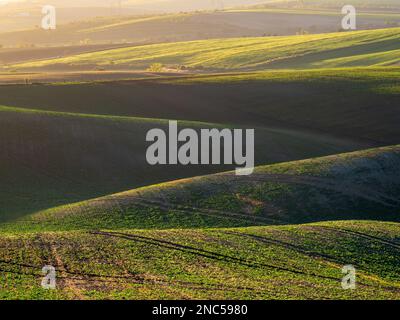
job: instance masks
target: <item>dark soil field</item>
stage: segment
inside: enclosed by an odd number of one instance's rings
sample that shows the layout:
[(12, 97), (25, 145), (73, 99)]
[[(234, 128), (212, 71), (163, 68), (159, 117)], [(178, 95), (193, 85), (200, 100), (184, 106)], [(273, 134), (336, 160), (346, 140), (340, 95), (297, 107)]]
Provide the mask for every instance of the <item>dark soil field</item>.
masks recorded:
[(171, 79), (164, 79), (102, 82), (92, 83), (0, 86), (0, 101), (2, 105), (53, 111), (166, 119), (190, 120), (214, 123), (277, 128), (327, 134), (331, 136), (364, 142), (371, 145), (397, 144), (399, 132), (399, 117), (397, 107), (400, 102), (396, 89), (398, 85), (399, 68), (391, 69), (355, 69), (312, 71), (300, 73), (295, 71), (256, 73), (251, 74), (190, 77)]
[(79, 82), (93, 82), (102, 81), (119, 80), (123, 79), (125, 80), (166, 77), (176, 77), (186, 75), (182, 72), (166, 72), (160, 73), (141, 71), (131, 71), (128, 70), (124, 71), (80, 71), (72, 72), (74, 71), (64, 72), (32, 72), (0, 73), (0, 84), (3, 85), (21, 84), (25, 85), (57, 83), (62, 84), (68, 84)]

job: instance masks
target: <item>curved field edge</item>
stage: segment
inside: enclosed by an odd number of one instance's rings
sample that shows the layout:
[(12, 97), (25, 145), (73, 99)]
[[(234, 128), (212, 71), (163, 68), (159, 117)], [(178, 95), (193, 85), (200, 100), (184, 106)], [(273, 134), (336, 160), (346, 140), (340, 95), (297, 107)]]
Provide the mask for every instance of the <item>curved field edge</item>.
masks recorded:
[(399, 211), (400, 205), (399, 192), (400, 146), (392, 146), (338, 155), (273, 165), (257, 167), (253, 175), (241, 177), (230, 172), (175, 181), (158, 185), (141, 188), (130, 191), (46, 210), (9, 223), (2, 223), (1, 228), (2, 232), (60, 230), (127, 229), (155, 229), (221, 227), (237, 227), (259, 225), (279, 225), (323, 221), (365, 219), (385, 221), (399, 221)]
[[(229, 83), (252, 82), (265, 81), (266, 83), (271, 82), (286, 83), (302, 81), (306, 81), (310, 83), (337, 83), (335, 82), (353, 83), (353, 85), (365, 85), (364, 90), (370, 90), (373, 85), (379, 83), (383, 85), (386, 83), (392, 83), (398, 79), (400, 75), (400, 67), (394, 66), (376, 66), (372, 67), (343, 67), (333, 68), (303, 69), (296, 70), (288, 69), (230, 73), (218, 73), (212, 74), (190, 75), (185, 76), (144, 80), (145, 79), (131, 80), (134, 81), (151, 81), (163, 83), (195, 84), (200, 83)], [(104, 81), (105, 84), (110, 81)]]
[[(261, 227), (210, 229), (150, 230), (111, 230), (60, 232), (50, 232), (0, 235), (0, 268), (2, 272), (0, 295), (2, 299), (400, 299), (399, 265), (400, 228), (398, 223), (367, 221), (339, 221), (313, 224)], [(45, 265), (53, 265), (57, 271), (57, 290), (44, 290), (39, 286), (42, 278), (41, 268)], [(342, 290), (342, 266), (351, 264), (357, 269), (356, 290)]]

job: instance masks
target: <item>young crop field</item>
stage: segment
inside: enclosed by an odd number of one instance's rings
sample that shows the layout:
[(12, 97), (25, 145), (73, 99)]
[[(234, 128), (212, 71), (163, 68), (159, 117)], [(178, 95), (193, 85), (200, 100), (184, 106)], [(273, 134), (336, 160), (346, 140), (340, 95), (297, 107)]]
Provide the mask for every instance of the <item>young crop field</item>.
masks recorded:
[[(0, 47), (0, 300), (334, 300), (400, 300), (400, 8), (393, 0), (357, 2), (357, 31), (341, 31), (341, 1), (308, 0), (277, 2), (254, 6), (235, 0), (243, 6), (193, 12), (165, 10), (166, 2), (159, 3), (158, 12), (127, 14), (134, 11), (132, 1), (119, 2), (115, 15), (109, 7), (72, 7), (66, 1), (60, 13), (61, 23), (52, 31), (38, 27), (18, 29), (8, 14), (0, 13)], [(345, 273), (354, 268), (354, 286), (348, 288)], [(35, 11), (24, 23), (24, 27), (41, 12)], [(97, 18), (93, 12), (111, 12)], [(54, 280), (45, 272), (53, 270)], [(192, 1), (186, 1), (186, 5), (199, 5)], [(86, 17), (73, 19), (79, 13)], [(3, 32), (5, 24), (11, 32)]]
[(170, 66), (190, 68), (197, 70), (221, 71), (256, 70), (274, 68), (290, 68), (344, 67), (351, 61), (350, 66), (362, 66), (397, 65), (399, 61), (398, 51), (400, 47), (400, 28), (390, 28), (388, 29), (295, 36), (279, 37), (265, 37), (233, 39), (221, 39), (157, 44), (151, 45), (137, 46), (69, 56), (61, 58), (12, 65), (11, 68), (19, 70), (61, 70), (70, 68), (91, 69), (98, 67), (113, 69), (129, 69), (146, 70), (151, 64), (158, 63)]
[[(233, 183), (234, 175), (226, 174), (169, 183), (45, 211), (1, 226), (0, 233), (1, 270), (7, 275), (1, 279), (1, 298), (76, 299), (323, 299), (398, 299), (400, 286), (398, 274), (398, 256), (400, 231), (397, 223), (372, 221), (367, 219), (398, 219), (393, 213), (400, 207), (395, 197), (400, 187), (394, 175), (400, 165), (399, 146), (257, 168), (256, 176)], [(51, 264), (58, 269), (59, 284), (57, 290), (47, 292), (40, 287), (40, 265)], [(351, 263), (357, 267), (358, 290), (346, 291), (340, 287), (342, 265)], [(314, 202), (308, 202), (309, 208), (303, 206), (300, 201), (306, 194)], [(337, 222), (304, 223), (335, 218)], [(354, 211), (355, 203), (362, 214), (346, 214)], [(344, 179), (337, 179), (338, 172)]]
[[(400, 232), (398, 223), (400, 154), (398, 145), (346, 153), (396, 141), (398, 68), (368, 68), (364, 69), (324, 69), (304, 71), (282, 71), (211, 75), (141, 80), (10, 86), (0, 88), (1, 100), (16, 107), (0, 107), (0, 132), (2, 137), (1, 176), (0, 268), (2, 272), (0, 295), (3, 299), (399, 299), (400, 284), (397, 269)], [(256, 136), (257, 167), (253, 175), (241, 178), (228, 171), (231, 167), (150, 167), (140, 155), (145, 146), (145, 132), (151, 128), (166, 128), (168, 119), (178, 118), (179, 113), (186, 116), (179, 121), (180, 127), (201, 128), (245, 127), (257, 123)], [(342, 266), (351, 264), (357, 268), (357, 289), (348, 291), (341, 288)], [(41, 267), (51, 265), (57, 269), (57, 290), (46, 290), (41, 287), (42, 276)], [(213, 94), (197, 106), (189, 103), (206, 92)], [(338, 104), (337, 92), (344, 98), (355, 97), (347, 104)], [(167, 100), (175, 92), (181, 92), (180, 100)], [(238, 98), (251, 96), (253, 104), (247, 104)], [(155, 101), (165, 109), (155, 109)], [(300, 126), (308, 121), (313, 125)], [(220, 109), (213, 108), (220, 101)]]

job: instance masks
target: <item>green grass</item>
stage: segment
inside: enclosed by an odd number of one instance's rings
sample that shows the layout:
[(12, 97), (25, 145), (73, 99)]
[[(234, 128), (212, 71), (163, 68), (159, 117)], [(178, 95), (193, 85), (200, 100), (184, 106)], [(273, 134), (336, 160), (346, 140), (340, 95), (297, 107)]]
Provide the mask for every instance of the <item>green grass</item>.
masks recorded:
[(315, 66), (321, 65), (325, 67), (342, 67), (363, 66), (367, 66), (374, 65), (372, 66), (400, 65), (400, 50), (390, 50), (377, 53), (360, 54), (348, 57), (340, 58), (336, 58), (323, 61), (320, 63), (314, 63)]
[(183, 228), (230, 227), (272, 224), (278, 225), (333, 220), (369, 219), (398, 221), (399, 204), (397, 197), (400, 187), (396, 175), (400, 166), (399, 146), (395, 146), (308, 160), (258, 167), (252, 177), (240, 178), (233, 173), (229, 173), (200, 177), (151, 186), (74, 204), (70, 204), (36, 213), (2, 225), (0, 231), (40, 231), (118, 229), (160, 229)]
[[(46, 299), (50, 298), (73, 299), (399, 299), (399, 275), (398, 239), (400, 235), (399, 225), (394, 223), (349, 221), (290, 226), (237, 228), (232, 229), (148, 230), (131, 230), (92, 232), (68, 232), (1, 235), (0, 240), (1, 269), (7, 275), (0, 279), (1, 287), (0, 294), (3, 299)], [(57, 291), (46, 291), (40, 288), (41, 275), (40, 270), (44, 264), (55, 265), (58, 271)], [(357, 271), (357, 290), (346, 290), (341, 289), (341, 267), (346, 264), (353, 264)]]
[[(165, 126), (166, 120), (119, 115), (95, 114), (89, 104), (73, 106), (75, 110), (58, 105), (64, 112), (55, 110), (55, 100), (49, 99), (54, 111), (18, 107), (0, 107), (0, 134), (3, 139), (0, 157), (0, 201), (4, 220), (0, 224), (0, 299), (400, 299), (399, 258), (400, 254), (399, 191), (400, 146), (393, 146), (258, 167), (253, 176), (240, 178), (229, 172), (163, 183), (161, 178), (198, 175), (199, 171), (141, 167), (134, 154), (143, 152), (143, 134), (148, 128)], [(146, 86), (154, 94), (154, 86), (189, 93), (195, 87), (202, 92), (211, 88), (250, 85), (251, 90), (297, 85), (335, 88), (343, 80), (342, 95), (350, 82), (358, 100), (365, 94), (388, 99), (398, 97), (395, 91), (398, 69), (375, 70), (326, 70), (305, 72), (302, 77), (292, 72), (259, 73), (175, 80), (167, 84), (162, 80), (148, 82), (83, 84), (59, 86), (25, 86), (31, 93), (23, 98), (38, 97), (38, 90), (77, 90), (82, 93), (90, 87), (102, 92), (104, 87), (128, 90), (130, 95)], [(325, 135), (285, 129), (272, 129), (259, 127), (257, 152), (261, 162), (275, 162), (316, 153), (334, 153), (339, 149), (358, 147), (354, 143)], [(40, 285), (43, 265), (53, 265), (57, 271), (57, 290), (43, 290)], [(357, 290), (341, 289), (342, 266), (353, 264), (357, 271)], [(220, 126), (223, 122), (193, 122), (182, 120), (181, 125), (193, 127)], [(24, 87), (6, 87), (11, 94)], [(159, 184), (151, 186), (151, 179), (158, 179)], [(375, 137), (383, 137), (383, 133), (378, 130)], [(140, 181), (147, 187), (136, 188)]]
[[(0, 229), (0, 268), (3, 275), (0, 279), (0, 298), (5, 299), (366, 299), (400, 299), (399, 263), (400, 231), (398, 212), (399, 204), (397, 197), (400, 186), (397, 179), (400, 162), (400, 146), (394, 146), (327, 157), (259, 167), (251, 178), (239, 179), (230, 173), (201, 177), (152, 186), (85, 202), (51, 209), (11, 223), (2, 223)], [(44, 290), (39, 286), (42, 278), (41, 270), (44, 265), (53, 265), (57, 271), (57, 290)], [(343, 290), (341, 286), (342, 266), (351, 264), (356, 268), (356, 290)]]
[[(78, 67), (82, 68), (96, 66), (130, 69), (145, 69), (153, 63), (161, 63), (167, 65), (183, 65), (194, 68), (202, 68), (214, 70), (253, 70), (271, 68), (311, 68), (329, 66), (342, 66), (340, 60), (335, 63), (331, 59), (343, 59), (357, 55), (375, 54), (375, 59), (361, 59), (352, 61), (354, 66), (371, 66), (385, 64), (397, 64), (398, 52), (400, 35), (398, 28), (388, 29), (298, 36), (221, 39), (138, 46), (77, 55), (58, 59), (53, 59), (16, 65), (11, 67), (21, 69), (54, 68)], [(388, 50), (393, 50), (392, 54), (382, 54)]]
[(344, 67), (305, 69), (297, 70), (289, 69), (247, 72), (225, 73), (197, 75), (162, 79), (156, 79), (155, 82), (187, 84), (205, 83), (214, 84), (222, 83), (220, 84), (255, 82), (264, 82), (268, 84), (275, 82), (288, 85), (291, 83), (306, 83), (314, 85), (325, 84), (338, 87), (340, 83), (349, 84), (357, 88), (357, 93), (371, 91), (378, 86), (386, 84), (390, 84), (395, 85), (400, 75), (400, 67), (395, 66), (391, 67), (387, 66), (378, 66), (376, 67)]

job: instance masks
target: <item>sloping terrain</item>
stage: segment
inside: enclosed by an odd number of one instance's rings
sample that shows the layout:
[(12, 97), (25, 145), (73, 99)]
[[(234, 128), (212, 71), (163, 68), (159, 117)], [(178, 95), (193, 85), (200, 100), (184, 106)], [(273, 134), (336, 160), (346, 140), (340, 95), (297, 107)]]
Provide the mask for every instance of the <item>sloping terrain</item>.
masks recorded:
[(266, 127), (314, 133), (347, 139), (351, 141), (367, 143), (365, 147), (389, 145), (398, 143), (400, 117), (398, 107), (400, 103), (399, 86), (400, 68), (355, 69), (343, 69), (300, 71), (285, 71), (187, 77), (146, 80), (99, 82), (92, 83), (0, 86), (0, 104), (17, 107), (66, 112), (186, 120), (252, 127)]
[(165, 128), (167, 119), (181, 119), (180, 127), (210, 128), (214, 126), (256, 128), (256, 164), (267, 164), (333, 154), (396, 143), (399, 132), (398, 99), (397, 89), (398, 70), (378, 70), (329, 70), (304, 72), (300, 75), (294, 72), (284, 72), (192, 77), (166, 80), (114, 81), (110, 82), (55, 85), (0, 86), (0, 103), (18, 108), (1, 107), (1, 142), (2, 202), (1, 211), (2, 219), (23, 215), (39, 210), (152, 184), (226, 170), (226, 167), (151, 167), (145, 160), (146, 143), (144, 134), (153, 127)]
[[(398, 51), (400, 47), (400, 36), (399, 27), (379, 30), (344, 32), (314, 35), (225, 39), (218, 39), (199, 41), (168, 43), (130, 47), (69, 56), (63, 58), (16, 64), (11, 67), (17, 70), (60, 70), (77, 69), (82, 70), (100, 67), (106, 69), (131, 69), (144, 70), (154, 63), (158, 63), (177, 68), (190, 68), (196, 70), (227, 70), (231, 71), (240, 70), (257, 70), (269, 68), (310, 68), (332, 66), (332, 59), (337, 59), (333, 66), (337, 67), (346, 66), (340, 60), (350, 56), (353, 60), (352, 66), (398, 65)], [(357, 59), (357, 55), (362, 57), (368, 54), (376, 54), (375, 59)], [(392, 51), (392, 55), (384, 55), (388, 51)]]
[[(95, 18), (77, 21), (66, 24), (61, 19), (56, 30), (49, 32), (36, 27), (23, 30), (4, 32), (5, 28), (0, 26), (0, 43), (4, 46), (52, 46), (77, 45), (83, 43), (124, 43), (129, 42), (138, 43), (171, 42), (218, 38), (224, 38), (275, 35), (292, 35), (304, 33), (314, 33), (335, 32), (340, 30), (343, 16), (340, 9), (324, 10), (267, 8), (269, 9), (235, 9), (219, 11), (179, 13), (156, 15), (137, 15), (129, 16), (127, 10), (124, 16), (115, 15), (110, 17), (105, 14), (100, 14)], [(359, 11), (357, 27), (359, 30), (384, 28), (399, 25), (400, 21), (400, 11), (382, 12)], [(37, 10), (36, 22), (32, 27), (38, 25), (41, 20), (40, 10)], [(13, 23), (2, 20), (3, 23)]]
[(122, 80), (120, 79), (129, 80), (150, 78), (171, 77), (175, 77), (183, 75), (178, 72), (163, 72), (162, 74), (154, 72), (144, 71), (135, 71), (120, 71), (83, 71), (61, 72), (41, 72), (39, 73), (35, 72), (13, 73), (0, 73), (0, 85), (10, 85), (21, 84), (25, 85), (32, 84), (65, 83), (88, 82)]
[[(116, 192), (175, 179), (222, 171), (233, 166), (150, 166), (146, 160), (146, 150), (151, 143), (146, 142), (146, 134), (150, 129), (161, 128), (168, 132), (168, 124), (166, 120), (92, 115), (0, 107), (0, 147), (2, 151), (0, 155), (0, 172), (1, 176), (0, 189), (0, 215), (2, 221), (61, 204), (65, 204)], [(256, 131), (256, 160), (258, 164), (279, 162), (358, 149), (364, 145), (344, 139), (335, 139), (328, 136), (320, 136), (304, 132), (272, 129), (260, 126)], [(228, 127), (222, 124), (180, 121), (179, 129), (190, 127), (194, 129)]]
[(85, 45), (76, 45), (56, 47), (43, 47), (1, 48), (0, 51), (0, 65), (6, 65), (13, 64), (26, 61), (32, 61), (44, 59), (58, 58), (74, 54), (93, 52), (109, 49), (113, 49), (123, 47), (128, 45), (118, 44), (106, 44), (92, 45), (89, 44)]
[[(124, 47), (88, 46), (30, 50), (38, 54), (27, 63), (23, 51), (1, 51), (11, 65), (4, 65), (4, 81), (23, 80), (23, 85), (0, 85), (0, 289), (0, 299), (388, 299), (400, 299), (400, 174), (400, 112), (399, 28), (280, 37), (249, 37), (182, 42), (185, 38), (231, 37), (238, 30), (262, 30), (270, 23), (260, 21), (269, 14), (284, 19), (295, 16), (308, 23), (325, 15), (335, 19), (340, 17), (328, 10), (267, 9), (263, 7), (211, 13), (194, 13), (118, 19), (102, 18), (62, 27), (55, 33), (48, 33), (41, 44), (58, 34), (58, 41), (66, 41), (62, 33), (88, 37), (114, 37), (116, 42), (127, 43), (119, 38), (125, 32), (135, 38), (154, 33), (159, 39), (144, 38), (137, 41), (174, 41), (167, 43)], [(146, 133), (153, 128), (168, 129), (168, 120), (179, 119), (179, 128), (255, 128), (255, 170), (251, 176), (235, 176), (235, 166), (216, 166), (149, 165), (146, 160)], [(56, 267), (57, 290), (41, 289), (42, 269), (46, 264)], [(356, 267), (356, 290), (344, 290), (341, 285), (345, 264)], [(365, 13), (364, 17), (375, 19), (398, 15), (381, 8), (381, 12)], [(165, 73), (146, 71), (151, 64), (163, 64)], [(26, 31), (22, 41), (33, 41), (40, 31)], [(208, 32), (210, 18), (219, 28)]]
[[(400, 6), (397, 0), (354, 0), (353, 5), (364, 8), (371, 8), (390, 9), (399, 8)], [(315, 6), (338, 7), (345, 5), (348, 2), (341, 0), (303, 0), (304, 5)], [(297, 1), (288, 1), (294, 3)]]
[[(371, 221), (350, 221), (354, 218), (398, 221), (399, 196), (399, 184), (394, 173), (398, 172), (400, 163), (400, 148), (396, 146), (354, 153), (257, 168), (257, 174), (247, 181), (239, 181), (231, 174), (227, 173), (141, 189), (47, 211), (8, 225), (2, 224), (0, 240), (0, 267), (6, 276), (1, 278), (1, 298), (114, 299), (294, 299), (398, 299), (400, 292), (398, 251), (400, 247), (400, 231), (398, 223)], [(41, 267), (47, 263), (57, 268), (57, 291), (40, 289)], [(342, 265), (354, 265), (357, 270), (357, 290), (345, 290), (341, 289)], [(341, 218), (349, 221), (273, 226), (268, 225), (312, 220), (319, 221), (329, 218)], [(198, 229), (181, 229), (194, 226), (209, 227)], [(158, 230), (160, 228), (180, 227), (172, 230)]]
[(161, 229), (199, 227), (235, 227), (255, 225), (306, 223), (327, 220), (343, 220), (366, 219), (399, 221), (400, 201), (398, 197), (400, 186), (397, 174), (400, 167), (400, 150), (398, 146), (368, 150), (316, 159), (258, 167), (253, 175), (244, 177), (236, 176), (234, 172), (194, 178), (147, 187), (48, 210), (25, 217), (9, 226), (18, 230), (32, 230), (111, 229)]
[[(399, 299), (399, 226), (393, 223), (353, 221), (280, 227), (259, 227), (227, 229), (154, 230), (148, 231), (131, 230), (119, 231), (67, 232), (0, 235), (0, 254), (2, 258), (0, 265), (2, 272), (0, 295), (4, 299), (163, 299)], [(40, 288), (41, 268), (49, 264), (57, 268), (57, 290), (45, 290)], [(357, 290), (342, 290), (342, 265), (353, 264), (357, 269)]]

